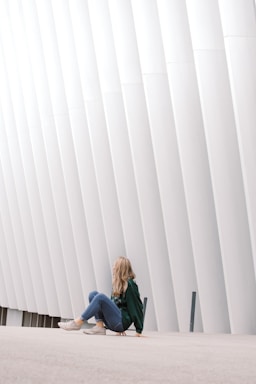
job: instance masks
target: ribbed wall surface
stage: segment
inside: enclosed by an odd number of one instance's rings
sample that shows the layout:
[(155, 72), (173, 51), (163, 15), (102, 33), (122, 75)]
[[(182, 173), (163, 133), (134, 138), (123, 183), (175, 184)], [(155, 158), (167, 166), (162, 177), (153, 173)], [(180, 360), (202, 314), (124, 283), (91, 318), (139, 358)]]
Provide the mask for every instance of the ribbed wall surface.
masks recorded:
[(0, 306), (66, 318), (79, 315), (87, 303), (87, 293), (94, 288), (110, 294), (112, 262), (120, 255), (128, 255), (134, 267), (142, 296), (148, 297), (145, 329), (189, 331), (191, 292), (197, 291), (195, 330), (206, 332), (256, 333), (256, 176), (256, 17), (255, 0), (0, 0)]

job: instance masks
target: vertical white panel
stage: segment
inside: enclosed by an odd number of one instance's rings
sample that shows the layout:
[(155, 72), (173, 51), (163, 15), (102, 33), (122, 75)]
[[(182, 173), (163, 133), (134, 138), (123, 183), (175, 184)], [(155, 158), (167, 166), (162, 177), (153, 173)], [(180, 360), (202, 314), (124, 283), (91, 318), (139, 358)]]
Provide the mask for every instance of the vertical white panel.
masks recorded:
[(223, 31), (224, 37), (231, 37), (229, 36), (238, 37), (255, 37), (256, 33), (256, 22), (255, 5), (253, 1), (249, 0), (218, 0)]
[[(191, 295), (193, 291), (198, 291), (197, 286), (190, 234), (185, 197), (184, 193), (183, 178), (181, 173), (180, 160), (177, 145), (177, 139), (175, 131), (169, 90), (168, 85), (167, 75), (159, 75), (154, 78), (148, 78), (145, 86), (153, 144), (162, 208), (170, 262), (171, 267), (175, 298), (180, 331), (188, 331), (188, 322), (190, 315)], [(201, 321), (200, 310), (197, 313), (196, 329), (201, 329)], [(197, 301), (197, 309), (199, 309), (200, 302), (198, 294)]]
[(219, 1), (225, 44), (234, 109), (240, 151), (242, 162), (243, 177), (245, 185), (246, 201), (250, 227), (250, 233), (253, 251), (254, 265), (256, 270), (256, 239), (255, 235), (256, 225), (256, 184), (254, 175), (256, 159), (255, 151), (256, 137), (256, 113), (255, 109), (256, 97), (256, 75), (255, 71), (256, 65), (256, 17), (254, 4), (250, 1), (242, 1), (236, 0), (235, 2), (225, 1), (227, 2)]
[[(253, 269), (252, 254), (243, 183), (234, 116), (225, 53), (223, 48), (224, 42), (220, 37), (222, 33), (218, 5), (214, 0), (207, 4), (199, 0), (194, 1), (187, 1), (189, 18), (197, 72), (207, 142), (214, 194), (217, 218), (224, 271), (231, 327), (232, 332), (255, 332), (255, 324), (254, 317), (256, 302), (255, 279)], [(204, 19), (209, 31), (202, 36), (202, 19)], [(241, 263), (241, 255), (243, 255), (243, 260)]]
[[(13, 102), (17, 107), (20, 94), (18, 73), (16, 64), (16, 60), (13, 41), (8, 14), (8, 6), (2, 0), (1, 5), (0, 19), (2, 47), (1, 74), (1, 83), (0, 96), (3, 113), (3, 125), (1, 125), (1, 149), (2, 165), (4, 160), (3, 175), (7, 193), (10, 212), (10, 219), (13, 230), (7, 233), (8, 239), (12, 241), (6, 246), (10, 247), (9, 256), (11, 258), (17, 256), (22, 273), (22, 282), (25, 292), (28, 307), (33, 311), (37, 311), (38, 307), (42, 302), (40, 299), (39, 286), (35, 280), (39, 271), (36, 267), (34, 280), (32, 274), (34, 262), (31, 254), (29, 255), (26, 247), (24, 233), (27, 228), (24, 228), (27, 204), (26, 188), (19, 146), (18, 142)], [(22, 223), (22, 211), (24, 214), (23, 221)]]
[[(41, 33), (42, 43), (48, 81), (50, 100), (51, 104), (46, 106), (50, 109), (48, 110), (44, 112), (43, 127), (43, 133), (46, 146), (48, 160), (51, 165), (49, 169), (54, 196), (55, 207), (58, 224), (67, 279), (68, 287), (70, 292), (73, 316), (81, 313), (81, 307), (85, 301), (82, 288), (82, 282), (83, 268), (80, 269), (75, 243), (74, 233), (72, 225), (72, 214), (75, 214), (76, 196), (72, 200), (72, 208), (75, 210), (71, 213), (69, 204), (73, 186), (68, 179), (70, 172), (69, 166), (65, 168), (69, 157), (73, 162), (73, 153), (72, 142), (70, 142), (70, 155), (66, 150), (66, 146), (69, 135), (70, 125), (67, 109), (66, 99), (59, 53), (59, 50), (51, 3), (50, 1), (41, 2), (37, 1), (37, 11)], [(48, 117), (45, 112), (51, 113)]]
[[(88, 201), (89, 216), (91, 219), (91, 224), (90, 229), (94, 242), (93, 246), (96, 252), (93, 256), (96, 276), (99, 286), (106, 289), (107, 280), (102, 263), (103, 261), (102, 254), (105, 254), (104, 261), (108, 262), (108, 256), (111, 263), (118, 256), (125, 253), (119, 209), (116, 198), (115, 183), (114, 179), (105, 119), (102, 101), (101, 101), (99, 80), (97, 70), (97, 63), (94, 48), (92, 31), (90, 27), (90, 17), (88, 8), (86, 3), (80, 0), (75, 2), (70, 2), (70, 6), (72, 17), (76, 49), (80, 74), (82, 90), (85, 103), (87, 121), (83, 122), (87, 126), (88, 120), (88, 128), (84, 134), (84, 138), (91, 146), (89, 155), (94, 157), (88, 157), (86, 169), (92, 179), (90, 185), (91, 191), (90, 195), (84, 179), (84, 192), (91, 201)], [(96, 173), (96, 179), (92, 174), (92, 170), (88, 166), (90, 163)], [(90, 10), (94, 16), (94, 7)], [(81, 155), (84, 150), (81, 146)], [(87, 61), (90, 56), (91, 62)], [(110, 269), (106, 266), (105, 271)], [(107, 288), (110, 289), (110, 283)]]
[[(153, 291), (157, 322), (159, 329), (170, 329), (174, 330), (178, 328), (177, 313), (173, 288), (173, 283), (163, 218), (158, 181), (151, 135), (145, 93), (142, 84), (130, 85), (125, 87), (124, 94), (125, 105), (127, 116), (129, 136), (130, 138), (140, 205), (145, 239), (151, 277), (152, 281), (156, 281), (158, 285), (153, 287)], [(135, 27), (135, 31), (138, 41), (138, 51), (142, 74), (150, 73), (150, 75), (144, 77), (142, 82), (146, 85), (150, 79), (155, 78), (155, 73), (164, 71), (164, 63), (159, 32), (157, 26), (154, 13), (155, 11), (154, 2), (132, 2), (132, 8)], [(163, 292), (168, 292), (168, 304), (163, 299)]]
[[(98, 85), (102, 95), (94, 100), (86, 103), (87, 112), (90, 134), (93, 150), (97, 178), (99, 187), (101, 204), (105, 227), (107, 243), (111, 260), (114, 260), (118, 255), (126, 253), (121, 221), (119, 205), (117, 198), (117, 193), (113, 168), (113, 161), (111, 156), (109, 140), (107, 129), (106, 116), (108, 113), (105, 108), (105, 100), (108, 99), (108, 93), (120, 90), (115, 59), (113, 52), (113, 42), (111, 38), (111, 29), (109, 23), (109, 19), (107, 2), (97, 1), (88, 1), (88, 8), (91, 25), (91, 33), (95, 55), (96, 67), (92, 72), (98, 71)], [(92, 69), (87, 67), (87, 71)]]
[(85, 295), (96, 284), (94, 276), (87, 226), (83, 204), (74, 143), (76, 128), (73, 121), (73, 112), (84, 112), (84, 108), (75, 49), (74, 44), (72, 27), (69, 13), (68, 0), (65, 1), (56, 1), (52, 4), (53, 8), (54, 20), (56, 28), (56, 35), (60, 57), (60, 64), (63, 77), (63, 92), (65, 92), (68, 115), (60, 116), (56, 116), (55, 119), (60, 146), (60, 150), (63, 167), (65, 183), (73, 233), (75, 250), (77, 256), (82, 288)]
[(159, 27), (159, 21), (157, 12), (156, 1), (154, 0), (142, 0), (138, 1), (134, 0), (131, 0), (134, 18), (135, 27), (140, 60), (142, 73), (145, 74), (162, 73), (166, 73), (166, 68), (164, 59), (163, 55), (162, 44)]
[(224, 50), (224, 44), (221, 26), (221, 22), (220, 17), (218, 10), (218, 2), (214, 0), (208, 0), (207, 2), (204, 0), (186, 0), (187, 9), (188, 13), (190, 30), (192, 40), (193, 50)]
[[(108, 113), (107, 118), (111, 149), (116, 179), (118, 196), (126, 248), (128, 257), (132, 260), (140, 287), (141, 295), (148, 297), (147, 313), (145, 326), (151, 329), (156, 329), (156, 318), (147, 258), (146, 247), (145, 243), (136, 184), (126, 119), (123, 98), (119, 92), (111, 95), (105, 103)], [(130, 2), (126, 0), (122, 1), (115, 0), (109, 2), (109, 7), (117, 60), (118, 69), (124, 95), (126, 91), (126, 85), (137, 82), (141, 83), (141, 76), (133, 20)]]
[[(93, 289), (96, 289), (107, 293), (110, 292), (111, 276), (111, 271), (107, 246), (103, 223), (103, 221), (98, 192), (93, 161), (87, 122), (85, 113), (81, 111), (73, 111), (70, 114), (71, 123), (73, 127), (74, 144), (76, 152), (77, 163), (83, 199), (84, 212), (86, 216), (88, 234), (89, 238), (90, 252), (86, 252), (80, 253), (86, 263), (90, 256), (91, 259), (88, 265), (93, 264), (93, 269), (91, 272), (91, 276), (83, 276), (82, 279), (84, 279), (88, 287), (84, 294)], [(90, 271), (89, 267), (87, 273)]]
[[(17, 308), (26, 308), (25, 294), (22, 282), (21, 271), (15, 248), (13, 254), (10, 253), (8, 247), (8, 237), (12, 236), (11, 240), (13, 244), (14, 242), (10, 219), (10, 212), (8, 206), (8, 201), (4, 179), (4, 175), (3, 168), (6, 167), (6, 160), (1, 146), (0, 149), (0, 199), (1, 203), (0, 218), (0, 251), (1, 295), (1, 306)], [(1, 109), (0, 110), (0, 144), (6, 145), (2, 132), (4, 128), (4, 122)], [(0, 66), (0, 73), (2, 69)], [(0, 53), (0, 59), (2, 56)]]
[[(4, 214), (3, 210), (1, 208), (0, 221), (0, 286), (1, 306), (15, 308), (22, 308), (22, 304), (21, 297), (23, 298), (23, 304), (25, 309), (26, 307), (24, 304), (24, 291), (19, 293), (20, 283), (20, 273), (19, 268), (16, 268), (17, 271), (16, 276), (19, 275), (19, 280), (17, 281), (15, 280), (15, 264), (13, 258), (10, 258), (6, 244), (6, 240), (5, 235), (3, 218)], [(7, 200), (3, 193), (5, 190), (4, 184), (2, 180), (2, 171), (0, 174), (0, 188), (1, 198), (0, 198), (3, 203), (4, 199), (7, 205)]]
[[(47, 305), (45, 309), (40, 311), (40, 313), (58, 314), (59, 312), (55, 285), (52, 270), (51, 261), (49, 257), (49, 250), (45, 233), (45, 227), (42, 214), (42, 209), (38, 185), (32, 143), (28, 124), (34, 125), (38, 118), (38, 109), (36, 103), (36, 99), (31, 74), (31, 68), (23, 18), (23, 10), (18, 6), (18, 2), (13, 1), (10, 8), (10, 12), (12, 19), (12, 27), (14, 40), (19, 68), (19, 73), (21, 81), (21, 93), (24, 104), (22, 113), (19, 120), (23, 122), (23, 129), (18, 129), (18, 136), (21, 152), (27, 189), (31, 215), (31, 224), (34, 228), (29, 230), (29, 236), (26, 241), (27, 244), (32, 244), (34, 249), (30, 251), (34, 256), (38, 255), (38, 266), (41, 272), (44, 289), (40, 288), (41, 293), (45, 292)], [(34, 244), (33, 244), (31, 234), (34, 233)]]
[[(185, 1), (178, 0), (170, 2), (166, 0), (158, 0), (158, 6), (170, 87), (181, 163), (192, 243), (198, 287), (198, 295), (202, 311), (203, 329), (207, 332), (221, 332), (229, 330), (229, 323), (222, 264), (215, 213), (207, 151), (195, 70)], [(194, 266), (190, 266), (188, 270), (186, 280), (192, 282), (192, 273)], [(200, 325), (200, 319), (196, 318), (196, 326)], [(188, 260), (182, 264), (188, 266)]]
[(117, 198), (117, 194), (114, 177), (112, 161), (110, 155), (109, 140), (107, 134), (106, 123), (102, 101), (88, 101), (86, 105), (88, 121), (88, 125), (90, 133), (90, 137), (93, 149), (93, 153), (97, 179), (103, 219), (109, 256), (112, 263), (117, 257), (126, 253), (121, 222), (120, 213)]
[(133, 16), (132, 12), (131, 1), (129, 0), (109, 0), (109, 6), (113, 36), (115, 47), (115, 51), (120, 81), (122, 85), (126, 84), (141, 83), (142, 81), (140, 62), (139, 59), (137, 42)]
[[(13, 287), (14, 287), (12, 280), (9, 278), (10, 274), (6, 270), (4, 266), (3, 259), (2, 257), (0, 260), (0, 297), (1, 307), (7, 307), (7, 308), (13, 304), (13, 307), (17, 308), (17, 303), (15, 297), (13, 297), (14, 295)], [(8, 292), (8, 283), (10, 286), (10, 292)], [(6, 279), (4, 278), (8, 279), (8, 282), (4, 280)], [(2, 246), (1, 249), (2, 251)]]
[[(191, 244), (181, 170), (175, 130), (169, 89), (160, 27), (156, 2), (142, 2), (138, 4), (134, 2), (135, 23), (138, 40), (139, 52), (143, 75), (143, 80), (148, 113), (158, 182), (164, 222), (164, 231), (166, 238), (170, 263), (172, 280), (176, 305), (179, 329), (183, 331), (188, 331), (189, 322), (191, 295), (192, 291), (197, 290), (194, 265)], [(200, 314), (197, 323), (200, 329)], [(184, 265), (188, 266), (184, 271)]]
[(49, 171), (51, 164), (47, 159), (46, 144), (43, 134), (43, 130), (45, 118), (50, 113), (51, 109), (49, 105), (50, 100), (43, 53), (38, 20), (37, 16), (36, 3), (32, 0), (23, 1), (23, 11), (25, 28), (33, 78), (34, 88), (34, 94), (29, 97), (25, 98), (25, 103), (28, 121), (28, 125), (33, 153), (42, 208), (43, 219), (45, 224), (45, 234), (44, 236), (42, 227), (39, 233), (44, 239), (41, 244), (41, 252), (49, 252), (50, 261), (48, 264), (48, 268), (51, 262), (58, 300), (59, 312), (55, 308), (55, 314), (64, 317), (71, 316), (72, 311), (69, 293), (67, 285), (66, 275), (62, 253), (59, 231), (54, 203), (54, 198)]
[(127, 256), (131, 260), (135, 270), (139, 285), (142, 297), (148, 296), (147, 317), (147, 327), (151, 329), (155, 329), (156, 323), (155, 307), (153, 298), (147, 257), (144, 238), (143, 228), (140, 213), (140, 209), (133, 168), (128, 136), (127, 126), (124, 116), (124, 108), (122, 99), (120, 95), (113, 95), (105, 101), (105, 106), (108, 113), (107, 121), (108, 125), (112, 155), (114, 160), (114, 167), (117, 185), (118, 201), (119, 199), (122, 224)]
[[(86, 2), (78, 0), (69, 2), (70, 15), (72, 26), (74, 47), (70, 46), (72, 50), (70, 58), (67, 58), (71, 72), (74, 65), (76, 69), (75, 76), (69, 76), (71, 80), (70, 88), (71, 96), (75, 92), (72, 88), (73, 81), (76, 86), (79, 97), (78, 103), (82, 103), (79, 108), (70, 108), (69, 112), (76, 155), (80, 183), (83, 200), (84, 210), (86, 217), (88, 234), (90, 243), (91, 255), (97, 287), (93, 287), (92, 278), (90, 280), (90, 290), (96, 288), (101, 291), (107, 292), (110, 288), (110, 277), (106, 271), (110, 273), (109, 258), (100, 203), (91, 143), (90, 139), (84, 100), (87, 99), (87, 95), (92, 88), (98, 89), (97, 79), (94, 79), (93, 73), (96, 73), (93, 60), (93, 53), (90, 49), (92, 42), (87, 6)], [(71, 102), (69, 92), (67, 92), (67, 98), (69, 106)], [(91, 65), (93, 69), (91, 73), (87, 75), (88, 69)], [(77, 57), (77, 63), (73, 64), (73, 57)]]

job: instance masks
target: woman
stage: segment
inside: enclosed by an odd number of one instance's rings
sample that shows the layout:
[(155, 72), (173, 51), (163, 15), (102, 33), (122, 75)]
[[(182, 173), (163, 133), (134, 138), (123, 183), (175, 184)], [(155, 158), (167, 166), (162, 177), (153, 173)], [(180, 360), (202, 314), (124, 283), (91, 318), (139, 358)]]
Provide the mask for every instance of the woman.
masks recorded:
[(125, 335), (125, 332), (133, 322), (136, 330), (135, 336), (141, 336), (143, 328), (143, 307), (139, 292), (138, 287), (134, 280), (135, 276), (129, 259), (121, 256), (115, 261), (113, 268), (112, 291), (111, 299), (105, 295), (96, 291), (91, 292), (89, 295), (89, 304), (88, 306), (79, 318), (66, 322), (59, 322), (58, 326), (65, 330), (80, 330), (82, 323), (95, 315), (96, 325), (90, 329), (83, 330), (85, 334), (106, 335), (106, 330), (105, 325), (109, 329), (116, 332), (121, 335)]

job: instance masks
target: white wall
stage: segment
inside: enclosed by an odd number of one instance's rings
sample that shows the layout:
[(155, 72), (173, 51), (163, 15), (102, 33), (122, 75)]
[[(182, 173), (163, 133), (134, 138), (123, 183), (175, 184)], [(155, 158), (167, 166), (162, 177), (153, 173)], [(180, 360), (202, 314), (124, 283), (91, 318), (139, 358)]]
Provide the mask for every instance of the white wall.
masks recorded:
[(255, 279), (256, 257), (256, 183), (255, 179), (256, 111), (256, 17), (254, 0), (15, 0), (0, 0), (0, 306), (66, 318), (79, 315), (87, 303), (87, 293), (94, 288), (110, 294), (112, 262), (120, 255), (126, 255), (132, 261), (142, 296), (148, 297), (145, 329), (188, 332), (192, 290), (197, 292), (195, 331), (208, 332), (256, 333), (256, 288)]

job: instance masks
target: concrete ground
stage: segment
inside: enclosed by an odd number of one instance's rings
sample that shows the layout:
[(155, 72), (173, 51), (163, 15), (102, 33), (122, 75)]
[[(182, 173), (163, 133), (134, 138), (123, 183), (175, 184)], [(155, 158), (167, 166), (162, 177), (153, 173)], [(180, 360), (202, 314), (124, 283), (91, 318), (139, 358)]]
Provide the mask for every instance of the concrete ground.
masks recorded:
[(106, 336), (92, 336), (86, 335), (81, 331), (73, 331), (69, 332), (59, 329), (8, 327), (0, 326), (0, 384), (27, 383), (39, 384), (58, 383), (86, 383), (90, 384), (109, 383), (131, 383), (138, 384), (142, 383), (207, 384), (256, 384), (256, 336), (248, 335), (223, 335), (217, 334), (211, 335), (195, 333), (167, 333), (145, 332), (145, 337), (138, 338), (134, 337), (134, 332), (130, 331), (126, 337), (119, 337), (108, 331)]

